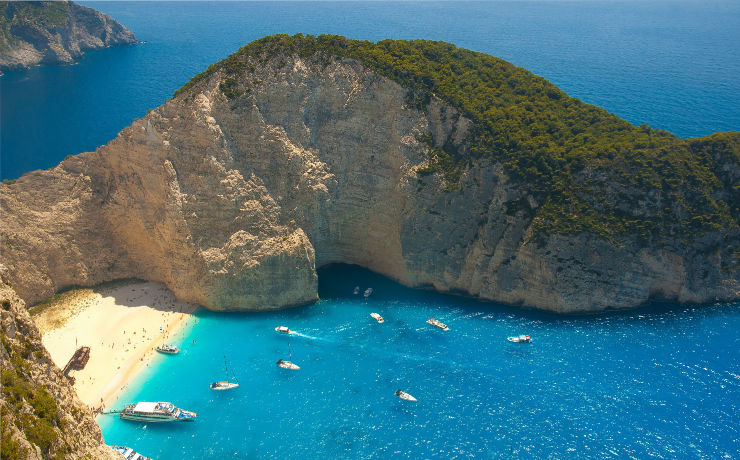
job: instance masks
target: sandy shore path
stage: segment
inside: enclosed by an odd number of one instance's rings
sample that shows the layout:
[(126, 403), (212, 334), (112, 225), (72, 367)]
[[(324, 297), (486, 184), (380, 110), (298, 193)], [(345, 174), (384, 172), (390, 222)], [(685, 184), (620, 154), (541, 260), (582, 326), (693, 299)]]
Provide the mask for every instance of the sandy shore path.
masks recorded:
[(63, 369), (78, 347), (90, 346), (90, 359), (83, 370), (69, 372), (76, 379), (74, 387), (80, 399), (91, 407), (109, 406), (119, 392), (143, 368), (149, 365), (150, 358), (157, 352), (153, 349), (164, 342), (180, 346), (175, 337), (178, 332), (192, 320), (191, 313), (198, 307), (193, 304), (178, 301), (164, 285), (158, 283), (140, 282), (121, 282), (97, 288), (69, 291), (44, 304), (33, 307), (31, 313), (42, 334), (42, 340), (58, 367)]

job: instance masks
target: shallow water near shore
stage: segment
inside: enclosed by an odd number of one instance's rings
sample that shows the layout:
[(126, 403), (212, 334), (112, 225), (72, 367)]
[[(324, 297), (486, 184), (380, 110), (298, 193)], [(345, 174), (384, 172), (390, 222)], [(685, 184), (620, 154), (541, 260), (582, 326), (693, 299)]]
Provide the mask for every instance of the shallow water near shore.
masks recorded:
[[(598, 457), (737, 458), (740, 453), (740, 304), (693, 307), (660, 306), (587, 317), (563, 317), (409, 289), (354, 266), (336, 266), (320, 271), (320, 303), (277, 312), (227, 314), (198, 310), (196, 324), (184, 332), (179, 356), (160, 356), (120, 397), (114, 408), (129, 402), (165, 400), (200, 414), (194, 423), (139, 424), (108, 415), (98, 416), (107, 444), (125, 444), (158, 460), (189, 458), (334, 458), (525, 457)], [(210, 391), (208, 383), (224, 378), (224, 354), (241, 387), (225, 392)], [(302, 367), (298, 372), (276, 367), (277, 358), (289, 358), (289, 342), (293, 361)], [(525, 333), (533, 336), (532, 344), (510, 344), (505, 337)], [(368, 300), (351, 294), (355, 285), (376, 290)], [(432, 315), (451, 327), (447, 333), (424, 322)], [(400, 388), (418, 398), (417, 403), (404, 402), (393, 395)], [(273, 331), (277, 325), (286, 325), (298, 333), (290, 336)], [(378, 325), (368, 314), (379, 312), (386, 322)]]

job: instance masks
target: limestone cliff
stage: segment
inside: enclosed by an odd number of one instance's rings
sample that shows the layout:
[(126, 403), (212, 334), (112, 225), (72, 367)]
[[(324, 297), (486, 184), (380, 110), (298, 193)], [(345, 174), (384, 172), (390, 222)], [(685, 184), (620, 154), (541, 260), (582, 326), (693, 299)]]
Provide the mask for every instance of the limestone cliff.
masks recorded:
[[(362, 60), (332, 53), (283, 52), (238, 53), (195, 79), (170, 100), (121, 132), (118, 137), (96, 151), (73, 156), (51, 170), (28, 173), (12, 184), (0, 185), (0, 250), (14, 288), (27, 303), (37, 301), (68, 285), (89, 285), (116, 278), (136, 277), (165, 283), (178, 297), (217, 310), (268, 309), (317, 300), (316, 267), (335, 262), (358, 264), (409, 285), (560, 312), (582, 312), (639, 306), (653, 297), (688, 303), (740, 298), (737, 224), (733, 220), (688, 239), (667, 222), (663, 227), (674, 233), (648, 237), (630, 234), (601, 234), (593, 222), (572, 232), (542, 225), (546, 203), (551, 203), (505, 161), (474, 152), (472, 140), (482, 129), (473, 118), (434, 93), (420, 95)], [(723, 149), (726, 172), (713, 199), (735, 202), (719, 192), (736, 184), (739, 136), (728, 135)], [(656, 199), (649, 190), (629, 189), (607, 179), (608, 197), (636, 194), (635, 204)], [(467, 160), (457, 170), (438, 168), (445, 152), (454, 152)], [(609, 173), (586, 168), (578, 180), (595, 182)], [(649, 208), (643, 203), (639, 209), (624, 208), (636, 215)], [(545, 96), (557, 102), (565, 96)]]
[(0, 74), (4, 71), (21, 69), (40, 64), (71, 64), (81, 57), (84, 51), (117, 45), (138, 43), (134, 34), (110, 17), (95, 10), (66, 1), (22, 2), (6, 2), (0, 2)]
[(2, 425), (2, 458), (10, 460), (49, 459), (116, 459), (120, 457), (104, 445), (102, 435), (90, 411), (77, 397), (69, 383), (52, 361), (42, 344), (39, 332), (25, 308), (25, 304), (4, 281), (0, 281), (2, 341), (0, 348), (0, 362), (2, 366), (2, 399), (0, 403), (0, 418)]

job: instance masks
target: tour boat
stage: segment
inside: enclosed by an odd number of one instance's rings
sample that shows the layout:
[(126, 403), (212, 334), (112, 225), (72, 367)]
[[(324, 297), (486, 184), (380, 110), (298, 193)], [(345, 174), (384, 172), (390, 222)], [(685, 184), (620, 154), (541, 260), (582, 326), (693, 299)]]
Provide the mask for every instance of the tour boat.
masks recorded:
[(518, 335), (520, 336), (512, 337), (508, 337), (507, 340), (511, 342), (518, 343), (531, 343), (531, 339), (529, 335)]
[(428, 318), (427, 323), (431, 325), (439, 328), (443, 330), (444, 331), (449, 331), (449, 328), (443, 323), (433, 318)]
[(288, 327), (284, 326), (279, 326), (275, 328), (275, 331), (289, 334), (293, 332)]
[(400, 390), (396, 390), (395, 395), (404, 400), (416, 402), (417, 400), (416, 398), (409, 394), (399, 389)]
[(179, 348), (173, 345), (164, 344), (156, 347), (156, 351), (167, 354), (177, 354), (180, 350)]
[(364, 292), (364, 297), (367, 298), (373, 293), (373, 288), (367, 288)]
[(380, 314), (376, 313), (371, 313), (370, 316), (375, 319), (378, 323), (384, 323), (384, 320)]
[(142, 455), (136, 452), (132, 449), (128, 447), (124, 446), (113, 445), (110, 446), (113, 450), (121, 455), (128, 460), (153, 460), (150, 458)]
[(120, 414), (121, 419), (150, 422), (194, 421), (197, 416), (196, 412), (187, 411), (176, 407), (172, 404), (167, 402), (140, 402), (129, 404)]
[(300, 367), (290, 361), (285, 360), (281, 359), (277, 359), (277, 366), (285, 369), (294, 370), (300, 370)]
[(210, 388), (213, 390), (220, 391), (232, 389), (238, 387), (239, 385), (238, 381), (234, 382), (229, 382), (228, 369), (226, 362), (226, 358), (224, 355), (225, 372), (226, 376), (226, 380), (210, 383)]

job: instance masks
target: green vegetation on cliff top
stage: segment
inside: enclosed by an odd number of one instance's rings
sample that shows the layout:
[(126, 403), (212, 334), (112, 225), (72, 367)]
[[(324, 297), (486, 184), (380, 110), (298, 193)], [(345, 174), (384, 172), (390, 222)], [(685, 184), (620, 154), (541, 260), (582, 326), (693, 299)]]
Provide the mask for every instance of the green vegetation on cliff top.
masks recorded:
[(721, 172), (740, 170), (740, 133), (719, 133), (705, 138), (685, 140), (645, 125), (635, 126), (600, 108), (570, 97), (545, 79), (495, 57), (459, 48), (445, 42), (384, 40), (377, 43), (351, 40), (339, 36), (323, 35), (317, 37), (298, 34), (269, 36), (251, 43), (191, 79), (176, 95), (188, 90), (217, 72), (222, 72), (221, 90), (230, 98), (240, 97), (235, 81), (256, 65), (277, 57), (296, 55), (319, 64), (327, 64), (336, 58), (352, 58), (409, 89), (407, 103), (423, 110), (432, 95), (455, 107), (476, 124), (463, 146), (456, 146), (449, 140), (428, 139), (431, 165), (426, 172), (440, 172), (454, 191), (466, 169), (478, 158), (485, 157), (502, 163), (509, 174), (538, 205), (530, 210), (529, 200), (520, 199), (510, 212), (524, 211), (532, 214), (539, 232), (568, 234), (590, 232), (612, 240), (627, 235), (660, 242), (668, 239), (689, 242), (709, 232), (737, 230), (740, 216), (737, 177)]
[(32, 30), (37, 29), (47, 30), (66, 26), (68, 22), (70, 3), (61, 1), (32, 2), (28, 1), (0, 2), (0, 45), (0, 51), (7, 50), (11, 44), (16, 42), (15, 33), (22, 29)]

